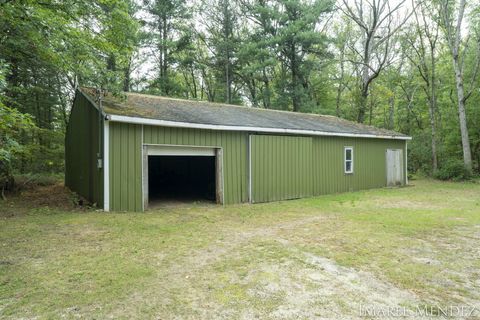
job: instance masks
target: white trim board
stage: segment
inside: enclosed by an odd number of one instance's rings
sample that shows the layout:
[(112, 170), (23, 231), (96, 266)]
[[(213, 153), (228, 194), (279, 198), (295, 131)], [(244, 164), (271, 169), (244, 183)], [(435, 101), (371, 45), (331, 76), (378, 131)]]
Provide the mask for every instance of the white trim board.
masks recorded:
[(252, 135), (248, 135), (248, 197), (249, 203), (253, 203), (253, 201), (252, 194), (253, 196), (252, 189), (252, 151), (251, 147), (252, 141)]
[(109, 159), (109, 122), (104, 120), (104, 126), (103, 144), (104, 148), (103, 153), (103, 162), (104, 194), (104, 202), (103, 207), (104, 211), (110, 211), (110, 194), (109, 171), (109, 164), (110, 166)]
[(412, 137), (384, 135), (365, 134), (347, 133), (339, 133), (322, 131), (294, 129), (274, 128), (244, 126), (222, 125), (217, 125), (182, 122), (153, 119), (115, 115), (106, 115), (107, 119), (111, 121), (118, 122), (137, 124), (160, 126), (184, 128), (207, 129), (211, 130), (234, 131), (261, 132), (266, 133), (295, 134), (299, 135), (322, 136), (356, 137), (359, 138), (374, 138), (400, 140), (411, 140)]
[(409, 143), (405, 142), (405, 184), (408, 185), (408, 144)]
[(200, 148), (198, 147), (180, 146), (152, 145), (144, 145), (147, 146), (147, 155), (150, 156), (215, 156), (215, 148), (210, 148), (206, 147)]
[[(141, 128), (141, 146), (140, 144), (141, 152), (141, 163), (142, 183), (141, 187), (142, 193), (142, 212), (146, 211), (145, 210), (145, 205), (144, 196), (143, 196), (145, 192), (144, 172), (145, 168), (144, 147), (144, 125), (142, 125)], [(147, 165), (148, 167), (148, 162)]]

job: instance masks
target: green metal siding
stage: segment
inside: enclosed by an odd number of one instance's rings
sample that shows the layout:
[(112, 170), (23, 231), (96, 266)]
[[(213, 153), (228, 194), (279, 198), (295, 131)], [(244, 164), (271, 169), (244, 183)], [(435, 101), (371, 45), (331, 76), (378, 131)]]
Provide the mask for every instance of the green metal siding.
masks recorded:
[(103, 170), (97, 168), (97, 153), (102, 154), (103, 134), (102, 136), (103, 120), (99, 118), (99, 112), (81, 93), (77, 93), (72, 108), (65, 138), (65, 185), (73, 191), (77, 193), (91, 202), (96, 203), (99, 207), (103, 207)]
[[(327, 136), (305, 137), (281, 136), (251, 135), (252, 167), (252, 202), (264, 202), (303, 197), (308, 196), (359, 190), (386, 186), (386, 149), (402, 149), (405, 156), (405, 141), (385, 139), (329, 137)], [(344, 149), (347, 145), (353, 147), (354, 165), (354, 172), (350, 174), (344, 174)]]
[[(380, 187), (386, 186), (386, 149), (402, 149), (405, 153), (405, 141), (398, 140), (330, 137), (315, 137), (256, 135), (251, 135), (252, 168), (252, 194), (254, 202), (263, 202)], [(223, 151), (224, 197), (226, 204), (248, 202), (248, 132), (238, 132), (163, 127), (110, 122), (110, 206), (113, 211), (142, 211), (142, 144), (159, 144), (221, 147)], [(345, 174), (343, 154), (345, 146), (352, 146), (354, 150), (354, 174)]]
[[(386, 186), (386, 149), (402, 149), (405, 156), (405, 141), (397, 140), (370, 138), (354, 138), (332, 137), (321, 136), (313, 138), (313, 163), (314, 195), (342, 192), (373, 188)], [(354, 170), (353, 174), (344, 174), (344, 146), (353, 146)]]
[(252, 202), (264, 202), (273, 201), (311, 196), (313, 191), (312, 166), (312, 137), (251, 135), (251, 148)]
[(116, 211), (143, 211), (142, 190), (142, 125), (109, 122), (109, 131), (110, 169), (110, 209)]
[(248, 197), (247, 174), (248, 170), (247, 155), (247, 143), (248, 135), (243, 132), (221, 131), (181, 128), (175, 128), (152, 126), (144, 126), (144, 144), (162, 144), (181, 145), (204, 146), (221, 147), (223, 151), (224, 192), (224, 200), (226, 204), (239, 203), (248, 201)]

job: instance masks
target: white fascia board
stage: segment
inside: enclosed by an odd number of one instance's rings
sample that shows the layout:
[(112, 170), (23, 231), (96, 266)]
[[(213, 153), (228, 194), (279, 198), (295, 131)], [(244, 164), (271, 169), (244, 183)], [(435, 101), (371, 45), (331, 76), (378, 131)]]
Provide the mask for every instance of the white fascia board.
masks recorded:
[(311, 130), (288, 129), (278, 128), (255, 127), (247, 126), (240, 126), (218, 125), (203, 124), (184, 122), (170, 121), (164, 120), (135, 117), (115, 115), (107, 115), (107, 119), (114, 122), (120, 122), (136, 124), (171, 127), (188, 128), (228, 131), (244, 131), (251, 132), (274, 133), (303, 135), (318, 136), (335, 136), (344, 137), (367, 138), (394, 139), (395, 140), (411, 140), (411, 137), (367, 134), (343, 133), (339, 133)]

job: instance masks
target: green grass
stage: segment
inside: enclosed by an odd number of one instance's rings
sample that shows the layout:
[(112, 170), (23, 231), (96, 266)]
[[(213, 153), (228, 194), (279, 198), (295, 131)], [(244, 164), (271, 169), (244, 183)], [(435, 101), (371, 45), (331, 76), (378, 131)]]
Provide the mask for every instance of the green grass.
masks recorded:
[[(411, 181), (414, 186), (397, 189), (382, 189), (265, 204), (226, 206), (186, 205), (144, 213), (106, 213), (95, 211), (69, 211), (46, 207), (29, 207), (26, 199), (19, 197), (0, 204), (0, 318), (105, 318), (205, 318), (309, 318), (317, 316), (355, 316), (359, 303), (393, 303), (412, 307), (420, 305), (472, 304), (480, 302), (480, 259), (478, 252), (480, 241), (480, 184), (439, 182), (430, 180)], [(391, 291), (396, 299), (376, 296), (376, 288), (386, 296)]]

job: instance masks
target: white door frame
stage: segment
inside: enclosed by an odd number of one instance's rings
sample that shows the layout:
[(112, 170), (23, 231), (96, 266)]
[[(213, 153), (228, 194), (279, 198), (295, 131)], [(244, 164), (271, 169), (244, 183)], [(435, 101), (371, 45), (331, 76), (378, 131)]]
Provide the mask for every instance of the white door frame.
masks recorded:
[(221, 147), (207, 146), (177, 145), (163, 144), (143, 144), (142, 152), (143, 166), (142, 178), (143, 200), (143, 207), (145, 211), (148, 207), (148, 202), (149, 198), (148, 189), (149, 186), (148, 181), (148, 156), (211, 156), (215, 157), (215, 181), (216, 189), (215, 193), (216, 197), (216, 202), (220, 204), (224, 204), (224, 190), (223, 157), (223, 151)]

